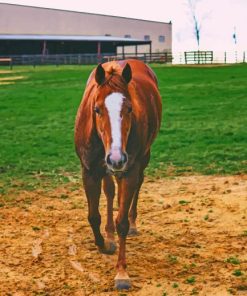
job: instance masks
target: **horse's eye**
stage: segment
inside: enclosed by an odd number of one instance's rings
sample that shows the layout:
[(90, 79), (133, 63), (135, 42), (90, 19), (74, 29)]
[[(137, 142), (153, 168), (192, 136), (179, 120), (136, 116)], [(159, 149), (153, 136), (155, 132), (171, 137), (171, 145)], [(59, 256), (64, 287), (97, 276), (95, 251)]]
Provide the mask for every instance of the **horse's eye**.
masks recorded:
[(132, 107), (130, 107), (132, 106), (128, 107), (128, 113), (131, 113), (132, 111)]
[(95, 106), (94, 109), (94, 111), (98, 114), (100, 114), (100, 110), (99, 107)]

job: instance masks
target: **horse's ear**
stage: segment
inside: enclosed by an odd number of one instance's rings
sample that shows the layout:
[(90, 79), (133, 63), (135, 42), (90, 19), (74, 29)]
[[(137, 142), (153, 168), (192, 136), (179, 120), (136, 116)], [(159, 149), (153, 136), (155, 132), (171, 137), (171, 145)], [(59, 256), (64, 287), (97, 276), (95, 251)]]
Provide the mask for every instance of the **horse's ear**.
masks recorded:
[(130, 66), (127, 62), (122, 72), (122, 76), (127, 84), (131, 81), (132, 77), (132, 71)]
[(105, 79), (105, 71), (103, 67), (102, 68), (102, 64), (99, 64), (96, 69), (95, 78), (96, 81), (98, 85), (102, 85), (104, 83)]

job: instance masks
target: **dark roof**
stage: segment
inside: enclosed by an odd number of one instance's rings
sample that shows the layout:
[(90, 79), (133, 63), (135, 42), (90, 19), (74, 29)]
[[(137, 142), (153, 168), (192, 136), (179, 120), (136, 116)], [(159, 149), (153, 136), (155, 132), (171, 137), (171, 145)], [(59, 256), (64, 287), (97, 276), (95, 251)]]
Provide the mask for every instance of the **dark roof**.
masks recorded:
[(119, 44), (120, 45), (126, 45), (151, 44), (151, 41), (146, 41), (141, 39), (129, 38), (111, 36), (107, 36), (79, 35), (36, 35), (14, 34), (0, 34), (0, 40), (31, 40), (36, 41), (34, 40), (59, 41), (69, 41), (100, 42), (115, 42)]

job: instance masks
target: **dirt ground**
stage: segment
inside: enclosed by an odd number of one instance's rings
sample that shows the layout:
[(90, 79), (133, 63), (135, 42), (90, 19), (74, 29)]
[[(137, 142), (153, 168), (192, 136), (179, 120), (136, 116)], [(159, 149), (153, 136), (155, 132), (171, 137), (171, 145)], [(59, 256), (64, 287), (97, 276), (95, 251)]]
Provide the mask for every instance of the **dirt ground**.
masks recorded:
[[(0, 221), (0, 295), (22, 296), (27, 295), (73, 295), (77, 296), (90, 295), (133, 295), (138, 296), (195, 295), (218, 296), (231, 295), (247, 295), (247, 175), (222, 177), (214, 176), (193, 176), (162, 179), (147, 179), (140, 194), (138, 225), (139, 233), (138, 237), (129, 237), (127, 243), (127, 253), (128, 271), (132, 281), (133, 288), (128, 292), (115, 292), (114, 287), (115, 266), (118, 255), (102, 255), (95, 248), (91, 231), (87, 221), (87, 208), (85, 196), (78, 183), (71, 183), (52, 191), (41, 190), (33, 192), (22, 192), (17, 195), (13, 192), (6, 196), (1, 196)], [(105, 199), (102, 195), (101, 211), (104, 223), (105, 215)]]

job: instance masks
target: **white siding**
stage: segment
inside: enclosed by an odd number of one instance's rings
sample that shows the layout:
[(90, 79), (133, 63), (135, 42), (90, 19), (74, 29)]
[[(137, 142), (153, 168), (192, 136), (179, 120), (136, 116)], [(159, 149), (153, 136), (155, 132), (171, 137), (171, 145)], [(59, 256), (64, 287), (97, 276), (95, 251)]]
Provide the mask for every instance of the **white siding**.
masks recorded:
[[(128, 34), (133, 38), (144, 39), (144, 35), (150, 35), (150, 39), (152, 40), (152, 48), (153, 52), (168, 50), (171, 50), (172, 38), (172, 25), (168, 23), (140, 20), (127, 18), (93, 14), (42, 8), (5, 4), (0, 4), (0, 34), (36, 34), (59, 35), (103, 35), (110, 34), (111, 36), (122, 37)], [(159, 36), (161, 35), (165, 36), (165, 42), (159, 42)], [(147, 46), (138, 47), (138, 51), (144, 50), (148, 50)], [(135, 52), (134, 47), (130, 51)]]

